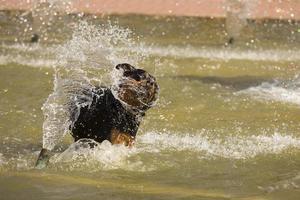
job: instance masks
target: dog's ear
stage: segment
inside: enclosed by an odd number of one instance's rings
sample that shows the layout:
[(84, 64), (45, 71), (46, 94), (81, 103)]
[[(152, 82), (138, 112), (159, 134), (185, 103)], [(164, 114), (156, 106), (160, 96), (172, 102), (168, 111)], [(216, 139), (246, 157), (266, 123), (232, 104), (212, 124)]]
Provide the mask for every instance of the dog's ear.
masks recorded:
[(121, 68), (124, 72), (131, 71), (136, 70), (134, 69), (136, 68), (131, 65), (127, 63), (124, 63), (116, 65), (116, 69), (120, 70)]

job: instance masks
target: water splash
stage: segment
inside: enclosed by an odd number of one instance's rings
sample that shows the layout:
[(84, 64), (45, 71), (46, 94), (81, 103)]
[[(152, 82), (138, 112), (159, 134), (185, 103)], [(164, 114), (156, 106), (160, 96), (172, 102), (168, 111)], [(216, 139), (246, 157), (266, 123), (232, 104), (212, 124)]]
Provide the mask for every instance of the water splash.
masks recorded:
[[(71, 40), (58, 47), (56, 51), (58, 61), (55, 68), (54, 90), (43, 106), (43, 111), (45, 116), (45, 120), (43, 124), (43, 147), (47, 149), (52, 149), (68, 131), (72, 122), (70, 109), (79, 111), (81, 107), (91, 104), (92, 100), (88, 94), (96, 86), (110, 86), (116, 77), (113, 69), (116, 64), (126, 62), (136, 64), (144, 58), (143, 51), (139, 53), (134, 53), (127, 51), (123, 51), (122, 48), (129, 49), (136, 45), (135, 41), (132, 37), (132, 32), (128, 29), (124, 29), (110, 23), (97, 26), (83, 21), (76, 26)], [(84, 101), (76, 101), (81, 98)]]
[[(300, 150), (300, 138), (295, 136), (284, 133), (263, 134), (247, 136), (234, 135), (222, 136), (221, 131), (213, 130), (204, 130), (198, 133), (182, 133), (160, 132), (147, 132), (137, 136), (137, 140), (136, 145), (132, 148), (128, 148), (122, 145), (113, 145), (109, 142), (105, 141), (100, 144), (92, 140), (84, 141), (80, 140), (72, 144), (63, 152), (57, 152), (50, 160), (49, 168), (64, 171), (74, 171), (95, 172), (105, 170), (112, 170), (121, 169), (127, 171), (141, 172), (152, 171), (174, 167), (182, 155), (191, 154), (194, 155), (185, 160), (194, 162), (197, 160), (200, 162), (204, 160), (226, 159), (233, 160), (244, 160), (251, 163), (257, 156), (280, 155), (284, 152), (292, 154), (296, 150)], [(30, 153), (32, 150), (25, 150), (24, 152), (18, 153), (14, 157), (7, 158), (0, 154), (0, 170), (9, 170), (13, 169), (17, 170), (32, 169), (38, 152)], [(92, 144), (95, 148), (90, 148)], [(184, 154), (179, 153), (184, 151)]]
[[(100, 144), (92, 140), (82, 139), (73, 144), (66, 150), (60, 154), (56, 154), (51, 160), (52, 166), (60, 168), (66, 170), (81, 170), (93, 172), (93, 171), (106, 170), (121, 169), (125, 169), (131, 171), (140, 171), (143, 167), (141, 162), (129, 162), (130, 157), (136, 154), (136, 148), (128, 148), (123, 145), (112, 145), (109, 141), (105, 141)], [(91, 145), (95, 146), (91, 149)]]
[[(53, 165), (62, 169), (74, 170), (89, 169), (89, 171), (121, 169), (132, 171), (150, 171), (160, 169), (165, 163), (161, 155), (167, 155), (171, 157), (181, 151), (185, 151), (192, 152), (197, 155), (197, 160), (221, 158), (240, 160), (252, 159), (258, 156), (265, 156), (271, 154), (279, 154), (288, 149), (300, 149), (300, 139), (294, 136), (277, 133), (270, 135), (234, 136), (234, 135), (222, 137), (218, 136), (213, 137), (212, 131), (206, 130), (197, 134), (148, 132), (142, 135), (138, 136), (138, 140), (135, 147), (131, 149), (125, 147), (121, 145), (111, 145), (107, 140), (100, 144), (94, 142), (97, 146), (94, 148), (90, 148), (89, 144), (80, 142), (72, 144), (66, 151), (61, 154), (57, 154), (51, 161)], [(151, 163), (146, 160), (140, 160), (145, 154), (152, 157)], [(169, 167), (172, 167), (172, 159), (167, 161)], [(154, 164), (152, 160), (156, 158), (161, 161)]]
[(138, 138), (140, 144), (144, 146), (145, 150), (152, 151), (152, 150), (159, 151), (169, 150), (178, 151), (190, 151), (197, 152), (204, 155), (207, 158), (213, 158), (218, 157), (232, 159), (249, 159), (260, 155), (273, 154), (278, 154), (290, 148), (300, 149), (300, 139), (289, 135), (283, 135), (279, 133), (275, 133), (272, 135), (263, 135), (241, 136), (225, 136), (224, 138), (220, 137), (212, 137), (210, 133), (201, 133), (196, 135), (184, 134), (159, 133), (149, 132)]
[(251, 13), (251, 10), (255, 7), (256, 3), (255, 1), (237, 0), (226, 0), (225, 6), (226, 16), (226, 21), (225, 26), (226, 24), (226, 29), (229, 39), (228, 43), (230, 44), (234, 42), (233, 41), (239, 37), (242, 30), (246, 25), (247, 27), (247, 18), (249, 18)]

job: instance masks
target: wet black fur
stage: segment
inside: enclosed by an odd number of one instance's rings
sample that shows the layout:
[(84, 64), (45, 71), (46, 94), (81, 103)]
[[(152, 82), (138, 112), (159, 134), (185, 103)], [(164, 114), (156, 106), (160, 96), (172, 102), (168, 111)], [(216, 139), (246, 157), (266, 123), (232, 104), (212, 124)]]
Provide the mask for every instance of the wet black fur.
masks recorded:
[[(75, 111), (71, 112), (71, 116), (72, 124), (70, 128), (73, 137), (76, 141), (85, 138), (92, 139), (98, 142), (111, 139), (111, 134), (114, 129), (121, 133), (125, 133), (130, 135), (135, 138), (140, 123), (145, 113), (153, 104), (157, 96), (158, 90), (159, 89), (157, 84), (155, 78), (142, 69), (138, 69), (126, 63), (116, 65), (116, 70), (122, 70), (124, 77), (132, 79), (138, 82), (144, 79), (147, 83), (144, 89), (154, 93), (150, 99), (149, 104), (146, 103), (139, 107), (127, 106), (114, 96), (110, 88), (104, 87), (96, 87), (84, 93), (89, 96), (92, 101), (93, 102), (85, 104), (84, 99), (81, 105), (86, 105), (80, 107)], [(155, 86), (155, 91), (150, 90)], [(78, 112), (80, 116), (76, 116)], [(120, 83), (119, 87), (122, 87)]]
[(92, 97), (93, 99), (91, 105), (87, 105), (80, 108), (80, 113), (77, 119), (73, 123), (70, 128), (73, 137), (76, 141), (83, 138), (87, 138), (92, 139), (98, 142), (101, 142), (105, 140), (110, 140), (111, 129), (116, 129), (121, 132), (129, 134), (134, 137), (135, 137), (139, 126), (141, 118), (143, 114), (134, 114), (128, 110), (126, 110), (119, 100), (115, 98), (110, 89), (104, 87), (100, 87), (92, 90)]

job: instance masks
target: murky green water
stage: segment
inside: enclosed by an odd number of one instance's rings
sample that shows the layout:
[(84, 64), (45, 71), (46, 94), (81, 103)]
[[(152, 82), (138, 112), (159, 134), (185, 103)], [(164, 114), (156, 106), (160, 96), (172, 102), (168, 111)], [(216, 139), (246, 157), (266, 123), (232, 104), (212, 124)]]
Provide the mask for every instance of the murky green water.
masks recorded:
[[(67, 136), (57, 148), (48, 168), (36, 171), (33, 166), (42, 145), (42, 124), (44, 120), (41, 108), (48, 96), (53, 90), (53, 67), (57, 61), (57, 48), (72, 38), (72, 30), (76, 29), (77, 17), (65, 17), (57, 22), (48, 33), (48, 39), (38, 44), (28, 44), (30, 32), (24, 33), (25, 24), (20, 24), (20, 17), (13, 17), (15, 13), (8, 17), (7, 13), (1, 13), (0, 24), (0, 54), (0, 199), (205, 199), (298, 199), (300, 194), (300, 116), (300, 81), (298, 77), (300, 68), (300, 41), (299, 24), (292, 22), (268, 21), (250, 22), (234, 45), (225, 48), (226, 37), (223, 20), (217, 20), (190, 18), (156, 18), (136, 16), (110, 17), (111, 22), (118, 21), (119, 26), (132, 29), (135, 46), (123, 47), (122, 51), (140, 52), (144, 51), (147, 56), (138, 63), (157, 77), (161, 89), (160, 98), (157, 106), (148, 112), (138, 133), (136, 146), (132, 149), (110, 145), (105, 143), (95, 150), (86, 149), (74, 150), (71, 137)], [(107, 23), (108, 18), (96, 19), (86, 15), (87, 22), (96, 24)], [(117, 46), (110, 51), (120, 51)], [(93, 43), (88, 43), (93, 48)]]

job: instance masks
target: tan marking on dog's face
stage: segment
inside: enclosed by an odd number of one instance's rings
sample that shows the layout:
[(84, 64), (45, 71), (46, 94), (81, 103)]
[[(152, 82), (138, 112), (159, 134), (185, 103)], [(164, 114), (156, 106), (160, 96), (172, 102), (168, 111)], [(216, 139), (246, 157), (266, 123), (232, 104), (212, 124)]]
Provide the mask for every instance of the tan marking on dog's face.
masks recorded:
[(121, 132), (116, 129), (112, 129), (110, 137), (110, 140), (112, 144), (122, 144), (126, 146), (131, 147), (134, 145), (135, 139), (134, 137), (129, 134)]

